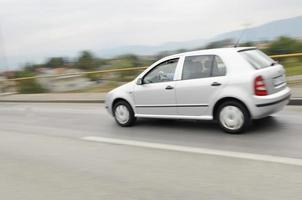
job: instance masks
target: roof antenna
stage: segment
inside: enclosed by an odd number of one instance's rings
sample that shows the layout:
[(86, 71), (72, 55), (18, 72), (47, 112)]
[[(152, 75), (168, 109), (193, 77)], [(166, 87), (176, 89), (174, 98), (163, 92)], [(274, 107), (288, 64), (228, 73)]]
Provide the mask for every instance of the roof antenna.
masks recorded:
[(243, 28), (234, 46), (234, 48), (238, 47), (241, 39), (244, 34), (247, 30), (249, 26), (248, 22), (247, 24), (245, 24), (244, 23)]

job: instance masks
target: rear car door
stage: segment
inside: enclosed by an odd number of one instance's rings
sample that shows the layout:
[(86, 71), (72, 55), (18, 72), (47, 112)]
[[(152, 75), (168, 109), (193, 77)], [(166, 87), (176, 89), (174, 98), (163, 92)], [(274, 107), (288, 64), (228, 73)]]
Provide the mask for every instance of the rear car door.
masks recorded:
[(211, 99), (218, 93), (222, 90), (226, 82), (226, 67), (220, 57), (213, 55), (198, 55), (194, 56), (186, 56), (183, 64), (182, 69), (181, 80), (176, 81), (176, 91), (177, 111), (179, 115), (188, 116), (204, 116), (208, 115), (208, 109)]
[(163, 62), (159, 64), (153, 68), (146, 74), (142, 78), (142, 85), (136, 85), (134, 91), (134, 95), (136, 111), (138, 115), (177, 115), (176, 105), (175, 92), (175, 83), (174, 79), (175, 73), (179, 58), (173, 58), (175, 59), (170, 59)]

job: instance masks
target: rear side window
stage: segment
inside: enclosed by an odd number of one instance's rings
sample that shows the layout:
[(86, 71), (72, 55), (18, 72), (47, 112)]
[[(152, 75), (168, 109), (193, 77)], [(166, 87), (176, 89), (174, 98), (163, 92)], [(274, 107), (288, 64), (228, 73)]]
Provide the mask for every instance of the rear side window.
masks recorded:
[(223, 62), (218, 56), (212, 55), (199, 55), (197, 56), (187, 56), (185, 59), (183, 67), (182, 76), (182, 80), (194, 79), (211, 77), (216, 76), (224, 76), (226, 73), (226, 68)]
[(274, 65), (276, 62), (268, 56), (261, 51), (257, 49), (251, 49), (253, 50), (248, 50), (239, 52), (245, 59), (246, 60), (256, 69), (260, 69), (268, 67)]

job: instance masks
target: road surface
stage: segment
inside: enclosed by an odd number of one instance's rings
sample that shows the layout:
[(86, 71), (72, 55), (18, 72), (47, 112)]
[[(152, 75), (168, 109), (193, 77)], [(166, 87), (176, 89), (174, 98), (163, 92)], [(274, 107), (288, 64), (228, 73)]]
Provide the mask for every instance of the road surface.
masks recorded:
[(302, 108), (289, 106), (284, 111), (264, 120), (256, 121), (250, 131), (242, 135), (229, 135), (222, 132), (214, 123), (210, 122), (175, 120), (138, 120), (136, 126), (129, 128), (122, 128), (117, 126), (114, 121), (106, 112), (103, 104), (90, 104), (0, 103), (0, 199), (28, 200), (43, 199), (163, 199), (270, 199), (300, 199), (302, 195)]

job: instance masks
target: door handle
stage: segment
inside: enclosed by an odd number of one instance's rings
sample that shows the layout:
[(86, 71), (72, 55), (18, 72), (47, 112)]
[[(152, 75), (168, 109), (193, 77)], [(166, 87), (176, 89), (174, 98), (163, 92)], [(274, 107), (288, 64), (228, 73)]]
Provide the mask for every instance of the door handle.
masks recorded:
[(169, 85), (164, 89), (169, 90), (171, 90), (175, 88)]
[(222, 84), (218, 82), (214, 82), (210, 85), (213, 86), (220, 86)]

